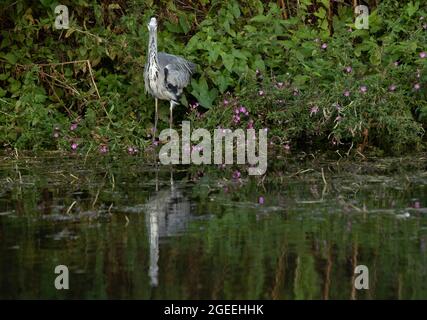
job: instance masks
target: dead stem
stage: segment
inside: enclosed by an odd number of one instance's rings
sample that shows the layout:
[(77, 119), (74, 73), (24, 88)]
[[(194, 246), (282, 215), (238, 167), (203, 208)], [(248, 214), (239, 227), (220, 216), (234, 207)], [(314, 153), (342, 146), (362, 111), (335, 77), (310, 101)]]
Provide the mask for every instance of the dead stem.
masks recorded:
[(89, 60), (86, 60), (88, 67), (92, 82), (94, 86), (96, 92), (99, 99), (101, 99), (101, 97), (98, 90), (97, 86), (94, 79), (92, 68)]

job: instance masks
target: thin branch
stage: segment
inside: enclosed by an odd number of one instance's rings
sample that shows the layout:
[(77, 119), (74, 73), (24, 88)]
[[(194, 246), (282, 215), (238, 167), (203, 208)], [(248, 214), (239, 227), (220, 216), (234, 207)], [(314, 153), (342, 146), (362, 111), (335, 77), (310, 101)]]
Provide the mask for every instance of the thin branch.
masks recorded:
[(99, 99), (101, 99), (101, 96), (100, 95), (96, 84), (94, 78), (91, 65), (89, 60), (86, 60), (88, 67), (91, 78), (93, 84)]
[(80, 92), (76, 89), (62, 81), (51, 75), (42, 71), (39, 72), (44, 76), (46, 76), (53, 79), (55, 81), (59, 82), (62, 86), (64, 88), (68, 89), (72, 91), (78, 95), (80, 96)]

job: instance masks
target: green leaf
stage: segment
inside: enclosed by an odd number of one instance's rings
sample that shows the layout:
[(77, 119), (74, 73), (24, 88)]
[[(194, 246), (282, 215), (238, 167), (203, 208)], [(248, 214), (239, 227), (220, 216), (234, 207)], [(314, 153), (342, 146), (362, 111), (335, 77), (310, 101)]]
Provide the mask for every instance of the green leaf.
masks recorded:
[(232, 49), (232, 54), (235, 58), (244, 59), (242, 60), (247, 60), (247, 56), (243, 54), (243, 52), (239, 50), (235, 49)]
[(419, 2), (416, 2), (415, 5), (412, 1), (410, 2), (409, 2), (406, 8), (406, 12), (410, 18), (412, 16), (416, 13), (414, 12), (417, 12), (419, 8)]
[(13, 78), (11, 82), (10, 80), (10, 88), (9, 86), (10, 92), (15, 93), (20, 89), (21, 85), (20, 81), (18, 81), (14, 79)]
[(256, 59), (253, 64), (253, 68), (251, 69), (256, 70), (265, 71), (265, 64), (261, 56), (258, 55)]
[(270, 19), (270, 18), (264, 15), (258, 15), (254, 17), (250, 20), (252, 22), (265, 23), (269, 21)]
[(54, 0), (40, 0), (41, 4), (45, 7), (48, 8), (52, 6), (54, 2), (55, 3), (56, 1)]
[(218, 88), (221, 93), (224, 93), (228, 87), (232, 84), (231, 79), (229, 74), (219, 74), (218, 76), (214, 78), (214, 81)]
[(0, 74), (0, 81), (3, 81), (9, 78), (10, 74), (9, 76), (9, 73), (2, 73), (4, 74)]
[(9, 53), (3, 55), (3, 56), (9, 63), (13, 65), (16, 64), (17, 60), (17, 57), (13, 54), (9, 52)]
[(45, 96), (47, 95), (41, 94), (36, 94), (34, 97), (34, 102), (37, 103), (44, 103), (47, 97)]
[(329, 8), (330, 4), (330, 0), (320, 0), (321, 3), (327, 8)]
[(301, 86), (305, 84), (306, 82), (310, 80), (310, 77), (306, 75), (298, 75), (294, 77), (294, 82), (296, 86)]
[(184, 33), (186, 34), (190, 31), (191, 27), (189, 23), (186, 15), (180, 15), (179, 18), (179, 23)]
[(223, 53), (221, 53), (221, 55), (225, 68), (230, 72), (232, 72), (233, 68), (234, 60), (234, 56), (229, 54)]
[(239, 18), (241, 13), (240, 10), (239, 6), (237, 2), (234, 2), (231, 8), (231, 10), (235, 18)]
[(168, 31), (174, 33), (182, 33), (183, 31), (181, 26), (179, 25), (181, 24), (174, 24), (168, 21), (166, 21), (165, 24), (164, 24)]
[(326, 12), (324, 8), (319, 8), (319, 11), (314, 13), (314, 15), (322, 19), (324, 19), (326, 16)]
[(381, 56), (381, 52), (379, 48), (377, 48), (371, 52), (370, 58), (370, 62), (374, 65), (380, 65), (382, 57)]
[(215, 100), (218, 94), (218, 90), (215, 88), (209, 90), (208, 85), (206, 80), (203, 76), (198, 82), (194, 78), (192, 81), (192, 86), (193, 88), (192, 95), (196, 97), (201, 105), (206, 108), (211, 108), (214, 100)]

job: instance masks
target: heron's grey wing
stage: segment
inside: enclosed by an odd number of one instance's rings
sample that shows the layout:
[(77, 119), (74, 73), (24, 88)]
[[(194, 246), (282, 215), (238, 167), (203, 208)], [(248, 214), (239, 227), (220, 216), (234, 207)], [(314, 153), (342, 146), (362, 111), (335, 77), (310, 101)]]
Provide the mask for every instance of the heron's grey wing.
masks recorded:
[(158, 60), (160, 68), (162, 69), (166, 66), (170, 64), (183, 69), (183, 71), (186, 71), (190, 73), (190, 75), (194, 73), (196, 70), (196, 64), (185, 59), (179, 56), (174, 55), (162, 52), (158, 52)]
[(161, 52), (159, 52), (158, 57), (158, 61), (162, 76), (163, 80), (163, 86), (171, 97), (171, 99), (176, 101), (179, 100), (184, 88), (188, 85), (191, 79), (191, 74), (195, 71), (196, 65), (188, 61), (181, 57)]
[(174, 64), (168, 64), (164, 69), (164, 73), (165, 77), (164, 79), (166, 88), (171, 92), (176, 95), (178, 99), (182, 93), (183, 88), (184, 88), (189, 84), (191, 77), (190, 73)]

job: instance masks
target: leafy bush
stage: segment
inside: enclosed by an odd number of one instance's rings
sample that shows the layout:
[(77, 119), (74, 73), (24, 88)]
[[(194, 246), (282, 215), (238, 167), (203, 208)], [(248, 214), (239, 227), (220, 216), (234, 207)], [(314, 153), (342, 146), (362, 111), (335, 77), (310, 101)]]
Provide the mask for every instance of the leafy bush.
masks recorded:
[[(368, 145), (395, 152), (420, 146), (427, 123), (426, 80), (426, 42), (427, 28), (426, 3), (419, 1), (401, 2), (394, 0), (383, 2), (375, 8), (374, 1), (368, 4), (371, 11), (368, 30), (354, 30), (353, 1), (324, 1), (316, 0), (264, 2), (258, 0), (236, 1), (199, 0), (174, 2), (169, 0), (151, 1), (61, 1), (70, 8), (70, 29), (57, 31), (53, 26), (57, 1), (45, 0), (39, 2), (7, 0), (0, 5), (0, 144), (4, 147), (27, 149), (69, 149), (77, 144), (79, 149), (96, 150), (98, 146), (109, 146), (109, 150), (126, 150), (130, 145), (142, 149), (150, 145), (154, 106), (154, 100), (144, 93), (142, 77), (147, 39), (146, 23), (153, 14), (159, 16), (159, 50), (184, 56), (200, 66), (182, 103), (199, 101), (200, 107), (190, 109), (189, 117), (211, 127), (247, 126), (250, 118), (256, 127), (270, 129), (273, 140), (294, 148), (304, 148), (309, 145), (349, 149), (352, 145), (362, 151)], [(233, 108), (242, 105), (249, 110), (249, 116), (233, 122)], [(168, 104), (160, 104), (161, 127), (167, 126)], [(347, 89), (350, 93), (349, 98), (342, 95)], [(359, 92), (362, 86), (366, 86), (366, 93)], [(231, 102), (223, 107), (224, 99)], [(351, 66), (351, 72), (344, 71)]]

